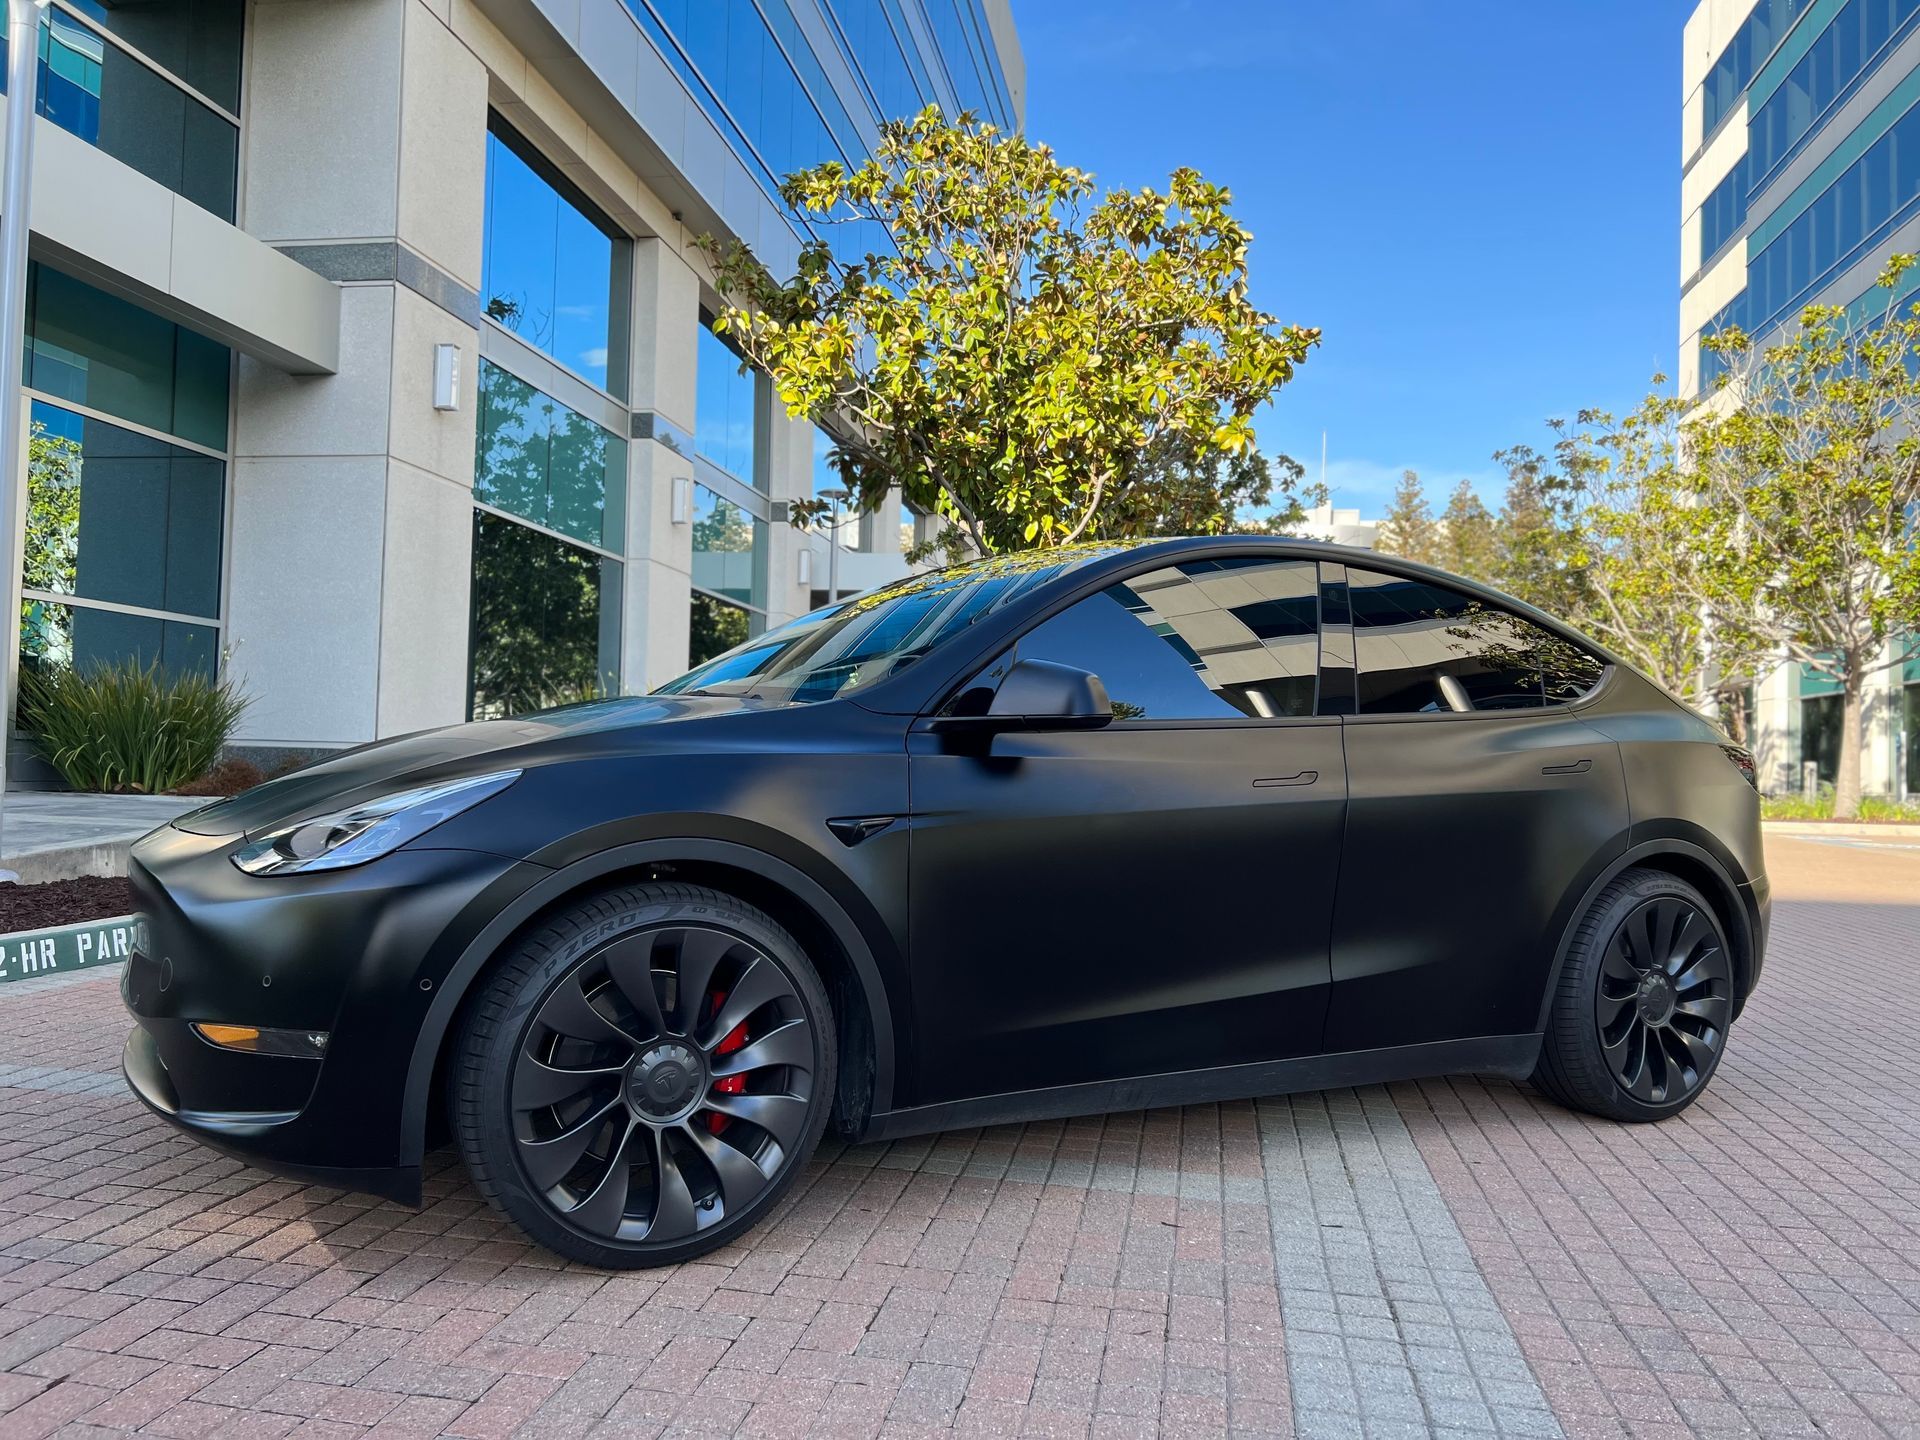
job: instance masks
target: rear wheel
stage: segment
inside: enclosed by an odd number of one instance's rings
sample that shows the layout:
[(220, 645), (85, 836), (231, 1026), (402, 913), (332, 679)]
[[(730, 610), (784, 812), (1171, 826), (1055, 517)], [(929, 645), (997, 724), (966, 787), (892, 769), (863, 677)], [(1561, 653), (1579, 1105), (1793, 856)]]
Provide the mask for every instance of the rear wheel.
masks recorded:
[(565, 911), (524, 940), (490, 977), (463, 1025), (454, 1062), (451, 1102), (454, 1133), (478, 1189), (534, 1239), (567, 1257), (607, 1268), (633, 1268), (682, 1261), (727, 1243), (759, 1220), (793, 1182), (818, 1142), (831, 1105), (836, 1049), (833, 1018), (820, 978), (790, 935), (765, 914), (727, 895), (692, 886), (647, 883), (608, 892)]
[(1731, 1020), (1734, 976), (1730, 951), (1718, 919), (1698, 889), (1661, 870), (1630, 869), (1608, 884), (1581, 921), (1562, 969), (1533, 1083), (1561, 1104), (1611, 1118), (1632, 1121), (1658, 1120), (1686, 1108), (1702, 1091), (1720, 1062)]

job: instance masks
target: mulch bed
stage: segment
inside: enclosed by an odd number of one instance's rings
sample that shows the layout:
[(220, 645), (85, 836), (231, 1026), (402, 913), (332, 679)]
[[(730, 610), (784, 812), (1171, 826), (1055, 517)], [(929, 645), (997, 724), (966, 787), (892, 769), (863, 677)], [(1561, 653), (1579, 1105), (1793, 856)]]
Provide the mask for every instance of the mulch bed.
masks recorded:
[(86, 877), (75, 879), (29, 884), (0, 883), (0, 934), (36, 930), (128, 914), (135, 908), (129, 884), (125, 878)]

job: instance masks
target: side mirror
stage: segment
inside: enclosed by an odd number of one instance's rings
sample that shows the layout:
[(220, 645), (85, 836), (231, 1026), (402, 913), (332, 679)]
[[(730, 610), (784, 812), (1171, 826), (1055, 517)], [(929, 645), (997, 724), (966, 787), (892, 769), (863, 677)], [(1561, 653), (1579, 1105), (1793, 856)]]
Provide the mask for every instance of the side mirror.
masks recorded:
[(1017, 660), (1004, 677), (984, 715), (942, 717), (937, 723), (938, 729), (987, 733), (1017, 730), (1071, 730), (1100, 728), (1110, 723), (1114, 715), (1106, 688), (1095, 674), (1066, 665), (1038, 659)]

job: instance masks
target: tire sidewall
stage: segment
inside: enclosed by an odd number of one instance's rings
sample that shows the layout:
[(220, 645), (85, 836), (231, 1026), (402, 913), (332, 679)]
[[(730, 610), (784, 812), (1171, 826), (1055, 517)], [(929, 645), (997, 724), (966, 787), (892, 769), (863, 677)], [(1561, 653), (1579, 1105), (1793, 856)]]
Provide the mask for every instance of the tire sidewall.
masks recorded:
[(1625, 874), (1608, 886), (1586, 918), (1568, 956), (1568, 984), (1563, 986), (1556, 1005), (1577, 1005), (1577, 1014), (1565, 1018), (1579, 1023), (1567, 1024), (1555, 1016), (1556, 1031), (1548, 1040), (1561, 1046), (1561, 1067), (1586, 1093), (1578, 1096), (1583, 1108), (1624, 1121), (1660, 1121), (1689, 1107), (1711, 1084), (1726, 1048), (1726, 1037), (1714, 1049), (1703, 1076), (1684, 1096), (1656, 1104), (1641, 1100), (1623, 1089), (1602, 1049), (1597, 1009), (1602, 966), (1607, 948), (1620, 927), (1644, 904), (1665, 897), (1681, 898), (1694, 907), (1711, 928), (1717, 944), (1731, 961), (1732, 954), (1724, 928), (1713, 908), (1694, 886), (1666, 872), (1642, 870)]
[[(783, 1198), (812, 1156), (831, 1113), (837, 1051), (833, 1014), (820, 978), (792, 936), (764, 913), (728, 896), (682, 884), (624, 887), (580, 902), (528, 936), (483, 983), (485, 989), (467, 1015), (460, 1037), (450, 1101), (455, 1138), (482, 1193), (536, 1241), (566, 1257), (611, 1270), (670, 1264), (712, 1251), (750, 1230)], [(549, 1207), (519, 1168), (509, 1097), (513, 1070), (535, 1013), (555, 988), (582, 963), (615, 939), (647, 931), (693, 926), (727, 932), (758, 949), (789, 977), (805, 1011), (815, 1052), (807, 1125), (800, 1144), (782, 1161), (782, 1170), (765, 1189), (737, 1213), (681, 1241), (657, 1244), (613, 1244), (575, 1229)]]

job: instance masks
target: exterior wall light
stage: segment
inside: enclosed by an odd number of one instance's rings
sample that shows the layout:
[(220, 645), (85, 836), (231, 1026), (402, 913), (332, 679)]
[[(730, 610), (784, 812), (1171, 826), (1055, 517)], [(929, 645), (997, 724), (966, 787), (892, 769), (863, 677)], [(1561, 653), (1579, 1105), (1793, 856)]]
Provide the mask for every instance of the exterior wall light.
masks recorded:
[(433, 372), (433, 407), (441, 412), (457, 410), (459, 403), (459, 346), (448, 343), (434, 345)]
[(670, 512), (671, 523), (677, 525), (689, 523), (691, 504), (691, 478), (683, 476), (676, 476), (671, 478)]
[(797, 576), (797, 583), (802, 586), (812, 586), (813, 554), (811, 547), (807, 545), (800, 549), (798, 553)]

